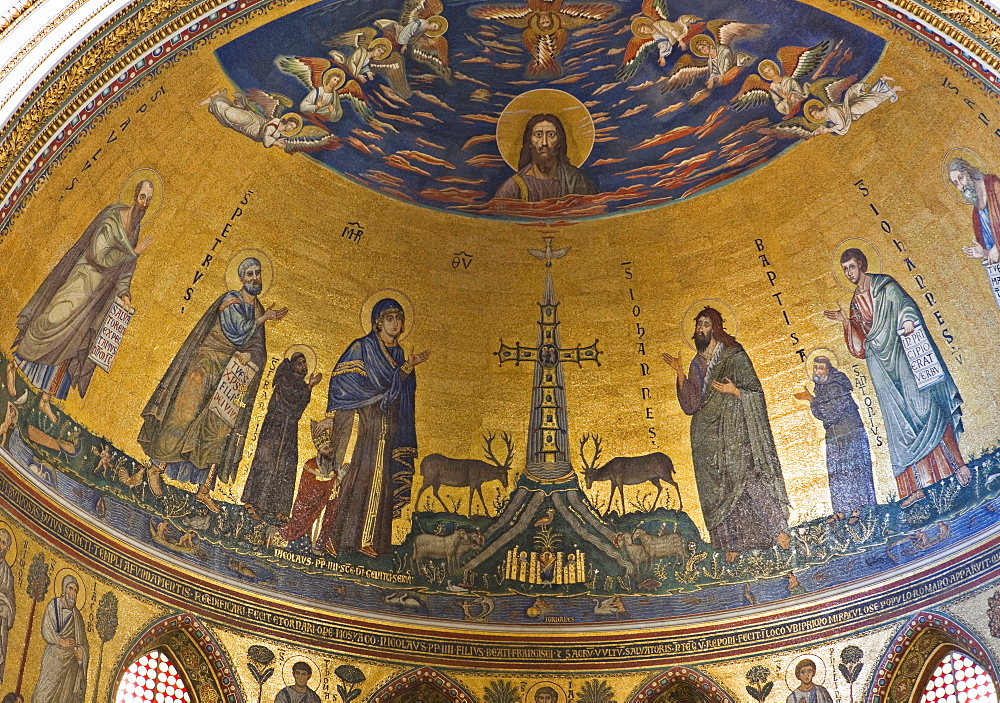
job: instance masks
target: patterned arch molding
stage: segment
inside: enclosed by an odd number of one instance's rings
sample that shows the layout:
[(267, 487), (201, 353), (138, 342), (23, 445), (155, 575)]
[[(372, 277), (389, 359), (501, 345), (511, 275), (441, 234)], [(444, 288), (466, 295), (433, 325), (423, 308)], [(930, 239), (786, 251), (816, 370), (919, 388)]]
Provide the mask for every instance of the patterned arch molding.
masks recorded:
[(180, 668), (194, 700), (204, 703), (245, 703), (230, 664), (213, 635), (193, 615), (183, 613), (173, 615), (158, 621), (146, 629), (126, 652), (111, 685), (115, 688), (130, 665), (144, 654), (159, 647), (168, 649), (176, 666)]
[(694, 687), (715, 703), (734, 703), (736, 702), (713, 681), (698, 671), (682, 666), (675, 666), (659, 674), (641, 686), (638, 692), (627, 703), (650, 703), (672, 686), (679, 683), (685, 683)]
[(445, 675), (438, 672), (432, 668), (425, 666), (403, 674), (384, 685), (372, 694), (367, 703), (387, 703), (403, 693), (420, 685), (428, 684), (436, 689), (456, 703), (474, 703), (475, 699), (460, 685)]
[(929, 656), (943, 645), (952, 647), (967, 654), (977, 661), (996, 681), (997, 673), (996, 666), (987, 648), (974, 635), (952, 619), (935, 612), (924, 611), (917, 614), (900, 630), (881, 659), (866, 703), (905, 703), (911, 700), (914, 690), (920, 682)]

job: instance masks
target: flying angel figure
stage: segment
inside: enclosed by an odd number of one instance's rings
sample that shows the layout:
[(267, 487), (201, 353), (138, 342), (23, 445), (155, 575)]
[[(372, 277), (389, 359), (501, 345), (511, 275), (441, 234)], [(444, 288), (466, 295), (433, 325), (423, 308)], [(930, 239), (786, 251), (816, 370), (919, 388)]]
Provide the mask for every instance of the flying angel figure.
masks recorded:
[(618, 5), (607, 2), (577, 2), (566, 4), (561, 0), (528, 0), (527, 4), (491, 4), (474, 7), (469, 10), (470, 16), (480, 19), (497, 21), (512, 27), (522, 29), (522, 43), (532, 58), (526, 69), (529, 77), (548, 79), (560, 77), (564, 71), (557, 59), (567, 43), (568, 32), (615, 16), (619, 11)]
[(349, 56), (335, 49), (328, 54), (335, 64), (343, 68), (348, 75), (361, 83), (371, 80), (378, 74), (400, 98), (407, 99), (412, 96), (412, 91), (408, 83), (404, 58), (391, 39), (383, 36), (376, 38), (378, 31), (372, 27), (363, 27), (350, 30), (322, 43), (327, 46), (353, 49)]
[(687, 49), (688, 41), (704, 28), (702, 18), (689, 14), (681, 15), (674, 21), (668, 20), (668, 11), (665, 0), (643, 0), (642, 15), (635, 17), (631, 24), (632, 38), (627, 45), (623, 59), (623, 64), (616, 75), (620, 81), (628, 81), (633, 77), (641, 64), (656, 50), (659, 66), (664, 67), (668, 56), (672, 53), (674, 46), (679, 46), (683, 50)]
[(856, 74), (843, 78), (834, 77), (817, 80), (810, 85), (810, 94), (814, 97), (806, 102), (803, 108), (804, 117), (795, 117), (783, 120), (773, 127), (761, 128), (758, 132), (781, 138), (809, 138), (827, 133), (842, 135), (846, 133), (853, 122), (886, 100), (894, 101), (898, 99), (896, 94), (903, 88), (889, 85), (890, 77), (884, 76), (871, 86), (856, 81)]
[(289, 98), (277, 93), (271, 93), (257, 89), (251, 89), (229, 98), (227, 90), (223, 89), (208, 97), (202, 104), (207, 104), (209, 111), (223, 126), (240, 133), (267, 148), (277, 145), (288, 153), (321, 151), (339, 148), (343, 144), (337, 137), (324, 128), (312, 126), (304, 128), (302, 117), (294, 112), (284, 112), (294, 104)]
[(830, 40), (824, 40), (812, 47), (783, 47), (777, 51), (777, 59), (781, 66), (769, 59), (760, 62), (758, 66), (759, 75), (754, 74), (747, 78), (736, 97), (730, 103), (731, 109), (738, 112), (753, 107), (765, 105), (770, 101), (780, 114), (787, 117), (795, 113), (809, 94), (809, 83), (801, 80), (816, 71), (832, 48)]
[(754, 57), (744, 52), (735, 51), (733, 44), (740, 40), (750, 40), (758, 38), (770, 27), (766, 24), (751, 24), (726, 20), (712, 20), (707, 25), (712, 36), (701, 33), (690, 40), (690, 54), (685, 54), (678, 59), (661, 91), (665, 93), (685, 87), (697, 80), (705, 80), (709, 91), (719, 85), (726, 85), (738, 74), (739, 70), (753, 61)]
[(441, 14), (444, 8), (441, 0), (407, 0), (400, 17), (399, 21), (384, 19), (377, 20), (373, 23), (402, 55), (425, 67), (450, 84), (452, 78), (452, 71), (449, 65), (449, 45), (444, 35), (448, 28), (448, 20)]
[(343, 115), (342, 99), (349, 102), (357, 115), (367, 123), (375, 128), (397, 130), (377, 119), (358, 81), (352, 78), (348, 79), (344, 68), (332, 64), (328, 59), (292, 56), (278, 56), (274, 62), (281, 71), (298, 79), (309, 91), (300, 103), (299, 108), (302, 114), (308, 118), (330, 122), (338, 122)]
[(371, 64), (371, 53), (370, 46), (379, 33), (374, 27), (360, 27), (343, 33), (323, 42), (325, 46), (336, 48), (351, 48), (349, 56), (339, 51), (333, 56), (334, 52), (330, 52), (336, 63), (340, 63), (348, 75), (363, 83), (374, 78), (374, 70)]

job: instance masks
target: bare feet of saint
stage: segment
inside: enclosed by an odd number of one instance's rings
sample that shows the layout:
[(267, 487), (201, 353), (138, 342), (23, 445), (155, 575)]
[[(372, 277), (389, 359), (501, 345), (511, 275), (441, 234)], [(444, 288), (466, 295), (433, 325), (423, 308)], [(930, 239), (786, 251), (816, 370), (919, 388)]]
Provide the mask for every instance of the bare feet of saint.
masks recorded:
[(925, 493), (922, 489), (918, 489), (916, 492), (912, 493), (903, 500), (900, 504), (900, 508), (908, 508), (916, 502), (923, 499), (925, 497)]
[(39, 401), (39, 410), (54, 424), (58, 423), (58, 420), (51, 406), (50, 401), (51, 397), (49, 393), (43, 393)]

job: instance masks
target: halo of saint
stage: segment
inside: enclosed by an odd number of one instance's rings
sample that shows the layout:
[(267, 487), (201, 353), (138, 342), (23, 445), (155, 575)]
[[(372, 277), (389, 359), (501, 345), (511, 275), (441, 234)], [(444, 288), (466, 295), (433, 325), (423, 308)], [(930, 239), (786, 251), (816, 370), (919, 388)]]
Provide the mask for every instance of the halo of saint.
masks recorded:
[(315, 351), (311, 346), (304, 344), (293, 344), (284, 352), (284, 359), (291, 360), (296, 353), (302, 353), (306, 359), (307, 369), (306, 378), (310, 377), (316, 370), (317, 366), (317, 356)]
[(849, 238), (840, 242), (834, 249), (831, 261), (831, 272), (840, 287), (845, 290), (853, 293), (857, 286), (850, 282), (843, 270), (841, 263), (841, 256), (845, 250), (852, 248), (858, 249), (863, 252), (867, 260), (867, 273), (882, 273), (881, 256), (877, 248), (870, 241), (860, 238)]
[(153, 195), (142, 219), (144, 225), (148, 225), (158, 212), (164, 201), (165, 190), (162, 178), (157, 171), (149, 168), (141, 168), (129, 174), (124, 180), (120, 190), (119, 203), (129, 204), (133, 202), (137, 186), (144, 181), (150, 181), (153, 185)]
[(368, 334), (372, 328), (371, 316), (373, 307), (382, 299), (391, 298), (395, 300), (402, 306), (405, 323), (404, 329), (397, 339), (397, 343), (406, 338), (413, 330), (416, 321), (413, 303), (407, 295), (398, 289), (385, 288), (373, 293), (363, 303), (360, 312), (360, 326), (363, 334)]
[(739, 319), (730, 305), (721, 299), (703, 298), (691, 303), (682, 315), (679, 328), (681, 336), (690, 349), (695, 350), (694, 340), (692, 336), (697, 316), (706, 306), (714, 308), (721, 314), (726, 327), (726, 331), (734, 337), (739, 335)]
[(4, 522), (0, 522), (0, 530), (4, 530), (9, 534), (10, 543), (4, 560), (12, 567), (14, 563), (17, 555), (17, 543), (14, 531), (8, 523)]
[(804, 368), (807, 381), (812, 381), (813, 369), (813, 362), (818, 358), (827, 358), (833, 367), (839, 369), (840, 365), (839, 359), (835, 352), (831, 349), (823, 347), (817, 347), (807, 353)]
[(989, 164), (974, 151), (966, 147), (956, 147), (947, 152), (942, 163), (942, 176), (948, 191), (954, 199), (963, 205), (967, 205), (970, 203), (962, 194), (951, 180), (949, 166), (953, 159), (960, 158), (966, 161), (969, 165), (983, 173), (995, 173)]
[(273, 265), (270, 259), (264, 252), (254, 249), (247, 249), (236, 253), (227, 264), (225, 279), (227, 290), (240, 291), (243, 287), (238, 271), (241, 263), (248, 258), (255, 258), (260, 261), (261, 269), (261, 290), (257, 297), (265, 295), (268, 291), (273, 281)]
[[(549, 700), (538, 701), (538, 703), (567, 703), (569, 699), (565, 690), (563, 687), (553, 682), (544, 680), (536, 683), (527, 689), (523, 699), (525, 703), (536, 703), (536, 697), (540, 693), (548, 694), (542, 697)], [(555, 700), (550, 700), (553, 698), (548, 691), (556, 691)]]
[(552, 114), (560, 119), (565, 129), (567, 156), (573, 166), (580, 167), (590, 155), (595, 139), (595, 128), (592, 115), (579, 99), (563, 91), (552, 89), (536, 89), (521, 94), (510, 101), (502, 112), (497, 124), (496, 139), (501, 156), (510, 167), (517, 172), (525, 127), (532, 117), (539, 114)]
[(282, 680), (285, 686), (291, 686), (295, 684), (294, 678), (292, 672), (295, 665), (300, 662), (304, 662), (309, 665), (314, 675), (322, 669), (310, 658), (302, 655), (296, 655), (287, 659), (282, 666)]
[(55, 586), (55, 597), (62, 595), (63, 589), (63, 580), (68, 576), (72, 576), (77, 585), (78, 589), (76, 601), (78, 609), (81, 605), (86, 603), (86, 592), (84, 582), (79, 573), (70, 567), (62, 567), (55, 575), (53, 582)]
[(800, 681), (796, 675), (796, 669), (801, 661), (808, 660), (814, 664), (815, 672), (812, 680), (813, 684), (822, 685), (825, 680), (827, 671), (825, 662), (820, 657), (810, 654), (806, 654), (793, 658), (785, 669), (785, 682), (790, 690), (794, 690), (799, 687)]

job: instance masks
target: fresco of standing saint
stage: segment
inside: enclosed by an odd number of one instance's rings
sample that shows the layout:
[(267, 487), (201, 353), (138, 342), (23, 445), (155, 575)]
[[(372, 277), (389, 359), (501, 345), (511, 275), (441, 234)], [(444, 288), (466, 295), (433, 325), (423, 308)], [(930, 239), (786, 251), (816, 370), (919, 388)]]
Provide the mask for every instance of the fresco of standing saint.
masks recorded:
[(41, 634), (46, 643), (39, 670), (37, 683), (32, 698), (32, 703), (83, 703), (86, 696), (87, 672), (89, 660), (89, 647), (84, 620), (76, 603), (79, 592), (79, 583), (73, 575), (68, 574), (62, 578), (61, 595), (51, 600), (45, 610), (41, 627)]

